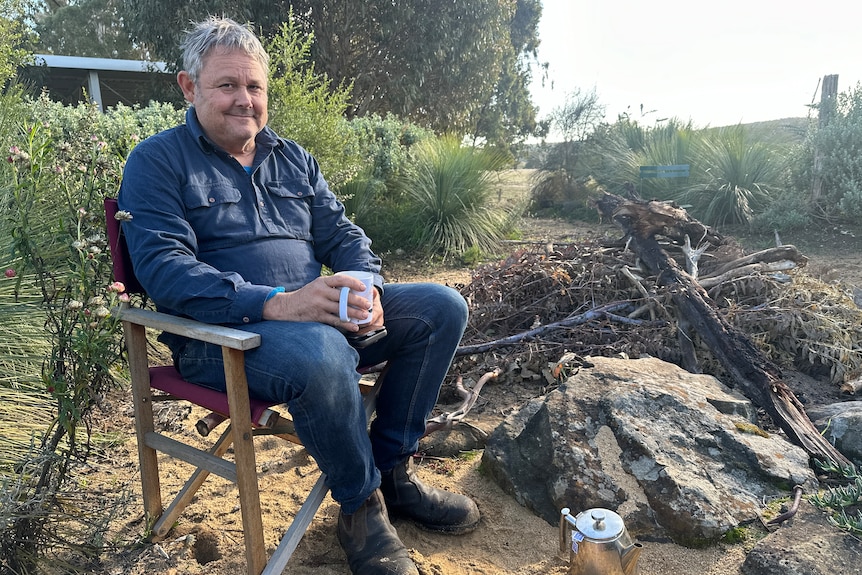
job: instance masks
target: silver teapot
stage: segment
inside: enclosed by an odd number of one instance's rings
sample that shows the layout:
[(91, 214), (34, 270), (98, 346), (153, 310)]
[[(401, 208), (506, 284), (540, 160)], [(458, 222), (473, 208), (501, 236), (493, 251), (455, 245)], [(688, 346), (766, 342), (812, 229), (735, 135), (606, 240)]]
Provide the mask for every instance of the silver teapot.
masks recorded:
[(634, 543), (625, 528), (622, 518), (616, 513), (607, 509), (597, 508), (586, 510), (573, 517), (568, 508), (563, 508), (561, 512), (560, 527), (560, 552), (569, 556), (569, 575), (637, 575), (637, 563), (643, 547), (640, 543)]

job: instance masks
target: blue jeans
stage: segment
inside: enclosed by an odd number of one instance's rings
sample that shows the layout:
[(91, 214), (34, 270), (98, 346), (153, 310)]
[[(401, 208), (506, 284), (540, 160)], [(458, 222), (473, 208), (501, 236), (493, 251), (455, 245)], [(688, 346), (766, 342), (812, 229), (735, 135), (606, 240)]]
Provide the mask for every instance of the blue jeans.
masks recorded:
[[(388, 471), (414, 453), (466, 325), (468, 313), (466, 302), (456, 290), (436, 284), (386, 284), (381, 300), (388, 336), (364, 349), (355, 350), (338, 329), (320, 323), (267, 321), (233, 327), (261, 335), (261, 346), (245, 352), (245, 365), (251, 396), (286, 404), (293, 419), (298, 436), (324, 473), (333, 498), (341, 504), (344, 513), (352, 513), (380, 486), (380, 470)], [(184, 379), (221, 390), (225, 388), (221, 347), (191, 340), (175, 352), (175, 362)], [(388, 370), (381, 384), (370, 434), (358, 385), (359, 375), (355, 369), (361, 365), (373, 365), (388, 360)]]

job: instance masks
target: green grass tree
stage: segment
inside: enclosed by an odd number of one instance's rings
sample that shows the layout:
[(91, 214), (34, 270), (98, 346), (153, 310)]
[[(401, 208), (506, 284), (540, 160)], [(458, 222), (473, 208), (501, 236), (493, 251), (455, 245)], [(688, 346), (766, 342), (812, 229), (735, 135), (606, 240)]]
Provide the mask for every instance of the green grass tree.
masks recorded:
[(763, 212), (782, 191), (787, 165), (780, 153), (762, 141), (752, 141), (745, 127), (740, 125), (713, 130), (700, 131), (690, 157), (691, 164), (697, 167), (693, 182), (672, 197), (687, 207), (691, 214), (709, 225), (720, 226), (738, 224), (750, 224), (756, 215)]
[(498, 151), (462, 146), (460, 139), (451, 135), (423, 141), (417, 148), (415, 159), (401, 180), (400, 187), (405, 199), (404, 216), (398, 223), (400, 234), (408, 245), (431, 254), (438, 254), (445, 258), (464, 255), (469, 249), (484, 252), (496, 252), (510, 222), (510, 214), (492, 202), (495, 186), (494, 173), (508, 166), (508, 156)]

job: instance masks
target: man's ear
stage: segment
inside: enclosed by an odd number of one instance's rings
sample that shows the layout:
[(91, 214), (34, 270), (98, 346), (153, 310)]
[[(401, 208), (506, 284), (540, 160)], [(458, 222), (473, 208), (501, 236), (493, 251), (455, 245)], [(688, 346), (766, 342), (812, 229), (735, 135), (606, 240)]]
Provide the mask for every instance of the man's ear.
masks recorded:
[(195, 93), (195, 85), (188, 72), (184, 70), (178, 73), (177, 78), (177, 82), (183, 93), (185, 100), (194, 105)]

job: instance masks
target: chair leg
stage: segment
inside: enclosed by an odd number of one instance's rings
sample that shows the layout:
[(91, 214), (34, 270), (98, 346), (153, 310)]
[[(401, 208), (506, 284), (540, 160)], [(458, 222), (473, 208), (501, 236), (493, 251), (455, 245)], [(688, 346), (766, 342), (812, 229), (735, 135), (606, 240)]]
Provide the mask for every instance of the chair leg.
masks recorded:
[[(190, 504), (195, 494), (210, 474), (208, 470), (199, 467), (192, 474), (170, 504), (164, 511), (153, 526), (153, 541), (159, 541), (166, 536), (183, 510)], [(222, 457), (227, 451), (232, 443), (232, 428), (230, 425), (208, 452), (217, 457)]]
[(142, 485), (142, 495), (147, 526), (161, 516), (163, 511), (160, 486), (157, 455), (156, 450), (146, 445), (145, 436), (155, 431), (147, 354), (146, 329), (142, 326), (123, 321), (125, 338), (128, 352), (131, 384), (132, 390), (138, 451)]
[(265, 566), (266, 561), (256, 464), (254, 450), (248, 390), (244, 366), (243, 351), (222, 347), (223, 353), (226, 383), (232, 430), (237, 478), (246, 551), (247, 570), (250, 575), (259, 575)]
[(326, 476), (322, 473), (294, 518), (262, 574), (263, 575), (278, 575), (282, 574), (289, 560), (312, 521), (328, 492), (325, 482)]

